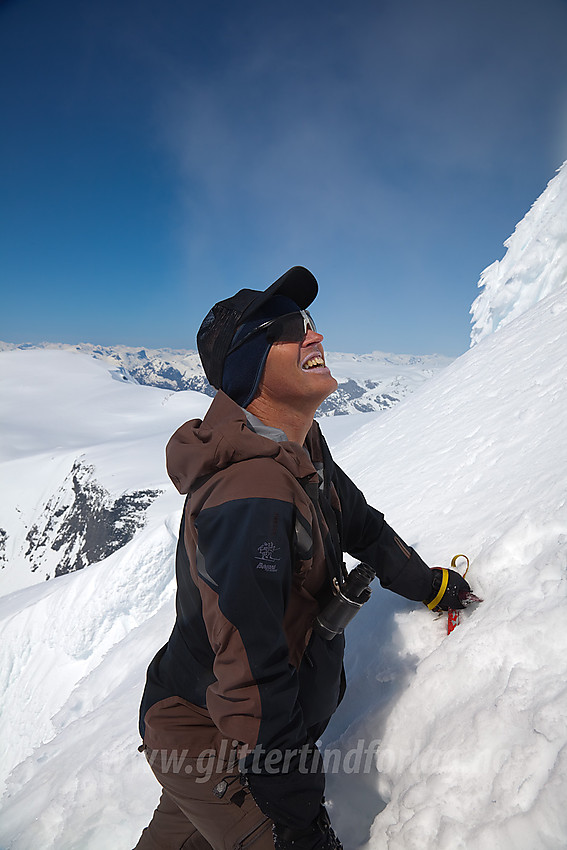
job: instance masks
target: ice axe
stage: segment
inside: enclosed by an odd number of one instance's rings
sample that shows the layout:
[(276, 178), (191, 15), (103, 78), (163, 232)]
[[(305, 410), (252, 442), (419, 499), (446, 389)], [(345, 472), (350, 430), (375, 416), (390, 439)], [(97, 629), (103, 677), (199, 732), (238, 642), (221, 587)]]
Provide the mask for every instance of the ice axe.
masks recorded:
[[(447, 634), (450, 634), (460, 622), (460, 610), (448, 608)], [(461, 554), (456, 554), (451, 561), (451, 568), (456, 570), (456, 565), (459, 558), (464, 558), (467, 565), (462, 577), (465, 578), (470, 568), (470, 561), (467, 555)], [(464, 604), (481, 601), (478, 597), (471, 593), (469, 593), (466, 598), (461, 599)]]

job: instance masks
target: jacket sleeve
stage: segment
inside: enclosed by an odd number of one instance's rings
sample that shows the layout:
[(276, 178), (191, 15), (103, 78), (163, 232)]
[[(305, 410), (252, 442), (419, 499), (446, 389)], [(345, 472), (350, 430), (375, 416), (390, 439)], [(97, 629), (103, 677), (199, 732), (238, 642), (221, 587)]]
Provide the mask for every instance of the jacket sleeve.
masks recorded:
[(291, 664), (282, 622), (291, 588), (293, 561), (292, 550), (293, 504), (275, 499), (243, 498), (201, 510), (195, 521), (198, 542), (196, 558), (199, 577), (204, 584), (201, 590), (204, 618), (210, 642), (215, 654), (214, 673), (216, 680), (207, 690), (207, 706), (214, 722), (224, 735), (244, 743), (253, 751), (246, 762), (251, 790), (261, 809), (273, 820), (300, 828), (305, 826), (317, 815), (324, 786), (322, 770), (300, 774), (298, 770), (300, 749), (308, 744), (307, 732), (298, 698), (298, 671)]
[(402, 539), (386, 522), (383, 514), (368, 504), (363, 494), (337, 464), (334, 462), (333, 479), (340, 500), (342, 517), (342, 544), (345, 551), (360, 560), (370, 565), (375, 571), (383, 587), (411, 600), (420, 601), (431, 597), (432, 572), (413, 548), (407, 546)]

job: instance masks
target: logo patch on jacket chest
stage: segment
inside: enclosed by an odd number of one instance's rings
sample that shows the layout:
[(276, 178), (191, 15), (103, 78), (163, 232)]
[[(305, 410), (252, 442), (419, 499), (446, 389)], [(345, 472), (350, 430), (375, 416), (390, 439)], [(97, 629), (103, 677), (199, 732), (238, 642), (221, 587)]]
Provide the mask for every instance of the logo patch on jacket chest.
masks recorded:
[(277, 572), (278, 567), (278, 563), (281, 559), (280, 553), (280, 549), (274, 541), (267, 540), (260, 543), (257, 548), (255, 556), (256, 564), (256, 569), (262, 570), (266, 572)]

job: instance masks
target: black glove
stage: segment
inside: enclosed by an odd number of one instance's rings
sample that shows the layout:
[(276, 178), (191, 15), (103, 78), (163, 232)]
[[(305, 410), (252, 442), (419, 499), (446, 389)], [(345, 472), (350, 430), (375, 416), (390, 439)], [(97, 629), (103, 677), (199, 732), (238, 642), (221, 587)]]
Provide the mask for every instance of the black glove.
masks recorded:
[(273, 823), (273, 835), (275, 850), (342, 850), (342, 845), (332, 828), (327, 811), (322, 805), (318, 816), (305, 830), (294, 830), (281, 824)]
[[(457, 610), (465, 608), (469, 603), (482, 601), (473, 594), (467, 581), (457, 572), (451, 569), (439, 568), (432, 568), (432, 591), (430, 596), (424, 603), (433, 610), (441, 610), (446, 611), (449, 609)], [(444, 579), (446, 573), (448, 577), (446, 588), (443, 594), (439, 597)], [(435, 601), (435, 605), (431, 604)]]

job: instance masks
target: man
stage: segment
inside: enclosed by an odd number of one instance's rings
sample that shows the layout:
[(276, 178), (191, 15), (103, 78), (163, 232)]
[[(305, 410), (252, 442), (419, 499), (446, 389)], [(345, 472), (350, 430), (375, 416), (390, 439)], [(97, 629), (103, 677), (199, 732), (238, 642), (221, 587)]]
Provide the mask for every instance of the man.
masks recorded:
[(317, 294), (317, 281), (307, 269), (295, 266), (264, 291), (245, 289), (214, 306), (201, 325), (197, 339), (204, 370), (217, 393), (203, 421), (186, 422), (172, 437), (167, 448), (167, 470), (180, 493), (187, 494), (176, 557), (177, 617), (171, 637), (149, 666), (140, 723), (146, 756), (163, 789), (160, 803), (136, 850), (229, 850), (246, 846), (264, 850), (336, 850), (341, 846), (331, 827), (323, 802), (324, 774), (316, 743), (344, 694), (343, 634), (321, 636), (313, 622), (345, 581), (344, 550), (369, 565), (385, 587), (405, 597), (443, 608), (461, 608), (469, 586), (455, 571), (431, 569), (406, 545), (334, 462), (314, 417), (317, 407), (338, 386), (325, 363), (321, 336), (307, 310)]

